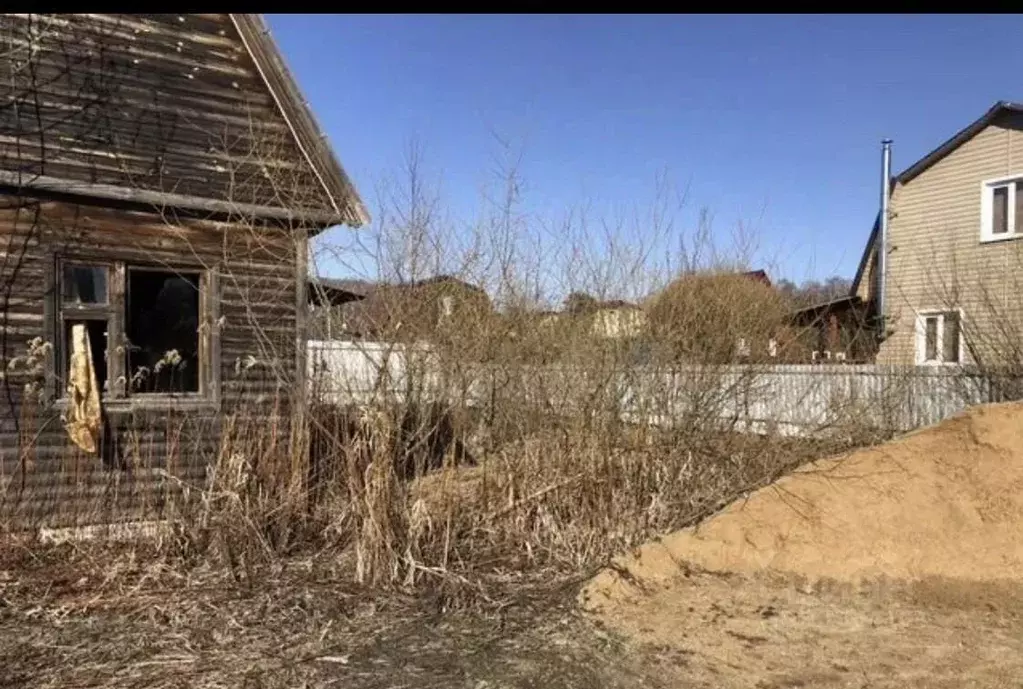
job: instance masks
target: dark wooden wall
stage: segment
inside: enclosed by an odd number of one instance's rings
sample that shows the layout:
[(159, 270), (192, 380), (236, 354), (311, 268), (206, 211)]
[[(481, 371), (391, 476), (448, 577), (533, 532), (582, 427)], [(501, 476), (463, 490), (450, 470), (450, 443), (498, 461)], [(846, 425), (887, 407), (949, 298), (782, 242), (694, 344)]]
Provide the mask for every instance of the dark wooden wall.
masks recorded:
[[(298, 345), (302, 319), (296, 270), (301, 270), (305, 244), (290, 231), (167, 218), (159, 215), (13, 197), (0, 197), (0, 371), (0, 497), (4, 512), (40, 523), (65, 524), (160, 516), (164, 491), (178, 487), (178, 481), (159, 478), (163, 470), (188, 483), (201, 483), (207, 465), (219, 455), (222, 423), (234, 412), (245, 412), (253, 428), (244, 435), (280, 428), (278, 440), (286, 439), (287, 404), (297, 388), (302, 356)], [(210, 354), (219, 376), (218, 394), (206, 400), (168, 401), (148, 404), (128, 399), (105, 404), (113, 450), (97, 457), (84, 454), (69, 442), (54, 401), (53, 356), (33, 370), (23, 361), (33, 338), (52, 338), (54, 253), (82, 254), (154, 265), (193, 265), (214, 270), (215, 293), (211, 294), (205, 323), (215, 334)], [(26, 391), (26, 386), (41, 390), (39, 395)]]
[(1, 14), (0, 19), (0, 53), (6, 76), (0, 92), (18, 106), (0, 108), (0, 170), (21, 172), (27, 181), (38, 175), (77, 182), (107, 184), (122, 188), (283, 208), (329, 209), (330, 203), (297, 144), (294, 133), (282, 115), (229, 15), (165, 14), (25, 15)]

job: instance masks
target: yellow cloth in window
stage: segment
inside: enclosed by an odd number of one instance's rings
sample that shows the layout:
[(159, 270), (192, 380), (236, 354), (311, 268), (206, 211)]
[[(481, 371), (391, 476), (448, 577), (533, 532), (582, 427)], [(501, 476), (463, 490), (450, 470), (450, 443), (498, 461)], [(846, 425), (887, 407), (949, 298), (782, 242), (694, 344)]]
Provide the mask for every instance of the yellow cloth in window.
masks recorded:
[(84, 324), (72, 325), (72, 344), (69, 363), (68, 388), (69, 405), (66, 420), (66, 429), (72, 441), (84, 451), (93, 454), (97, 452), (101, 428), (101, 419), (100, 396), (93, 362), (88, 330)]

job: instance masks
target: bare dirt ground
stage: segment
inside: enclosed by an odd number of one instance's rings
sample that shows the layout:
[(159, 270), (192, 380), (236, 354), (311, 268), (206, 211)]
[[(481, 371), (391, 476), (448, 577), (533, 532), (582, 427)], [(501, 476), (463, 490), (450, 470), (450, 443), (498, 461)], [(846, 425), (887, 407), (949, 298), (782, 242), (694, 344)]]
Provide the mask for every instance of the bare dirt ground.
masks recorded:
[(607, 631), (627, 641), (628, 654), (647, 657), (648, 676), (657, 677), (665, 686), (779, 689), (786, 687), (840, 688), (917, 687), (1023, 687), (1023, 589), (992, 586), (976, 588), (936, 580), (900, 590), (882, 585), (854, 591), (846, 587), (809, 586), (791, 581), (768, 581), (737, 575), (694, 573), (684, 580), (595, 615)]
[(300, 563), (258, 576), (252, 586), (226, 581), (218, 574), (195, 572), (185, 578), (161, 567), (117, 560), (102, 567), (68, 566), (60, 550), (42, 559), (0, 569), (0, 687), (339, 687), (504, 689), (534, 687), (569, 689), (653, 687), (1023, 687), (1023, 592), (1013, 585), (973, 587), (935, 581), (902, 588), (880, 586), (864, 589), (696, 572), (595, 614), (580, 611), (575, 599), (581, 581), (511, 582), (498, 602), (448, 610), (448, 596), (373, 595)]
[(1023, 404), (985, 405), (885, 444), (812, 463), (735, 502), (697, 526), (670, 534), (622, 555), (586, 585), (579, 596), (582, 607), (641, 653), (660, 647), (662, 655), (686, 659), (685, 668), (674, 674), (677, 686), (842, 687), (1023, 687), (1023, 437)]
[(849, 581), (884, 577), (915, 581), (929, 576), (973, 580), (1023, 580), (1023, 431), (1023, 403), (978, 406), (943, 422), (877, 446), (811, 462), (770, 485), (750, 493), (694, 527), (663, 536), (618, 559), (637, 578), (656, 579), (676, 571), (680, 559), (710, 571), (758, 572), (768, 570)]

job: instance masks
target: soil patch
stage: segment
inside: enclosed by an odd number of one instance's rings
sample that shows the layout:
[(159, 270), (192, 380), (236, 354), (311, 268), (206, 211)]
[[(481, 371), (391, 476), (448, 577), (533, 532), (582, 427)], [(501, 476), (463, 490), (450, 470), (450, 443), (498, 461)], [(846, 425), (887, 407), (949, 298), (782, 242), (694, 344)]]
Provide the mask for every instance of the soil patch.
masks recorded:
[(616, 559), (580, 591), (581, 606), (639, 653), (661, 663), (661, 676), (709, 687), (895, 687), (1016, 686), (1023, 670), (1023, 423), (1023, 404), (986, 405), (880, 446), (814, 462), (732, 504), (695, 527), (676, 532)]
[(596, 617), (608, 632), (626, 640), (630, 657), (645, 658), (650, 673), (672, 686), (713, 689), (776, 689), (802, 687), (817, 689), (905, 688), (936, 689), (1017, 687), (1023, 672), (1023, 620), (1015, 593), (1016, 607), (1003, 605), (1005, 592), (966, 591), (956, 583), (933, 580), (918, 591), (915, 586), (899, 591), (877, 586), (854, 591), (839, 585), (798, 586), (786, 580), (745, 575), (696, 573)]
[(636, 581), (652, 584), (669, 581), (687, 566), (718, 572), (783, 572), (818, 579), (858, 582), (885, 577), (897, 580), (917, 581), (929, 578), (999, 581), (1023, 581), (1023, 455), (1023, 404), (982, 405), (948, 420), (883, 445), (812, 463), (734, 503), (695, 527), (676, 532), (620, 558), (586, 589), (591, 600), (626, 597)]

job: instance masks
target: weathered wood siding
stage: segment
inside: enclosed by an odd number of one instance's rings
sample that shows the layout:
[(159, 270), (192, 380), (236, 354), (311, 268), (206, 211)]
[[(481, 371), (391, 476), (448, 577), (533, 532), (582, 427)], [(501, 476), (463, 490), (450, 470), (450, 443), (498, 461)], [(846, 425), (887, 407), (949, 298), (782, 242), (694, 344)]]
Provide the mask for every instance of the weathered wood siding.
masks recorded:
[(2, 90), (21, 106), (0, 108), (0, 169), (76, 181), (281, 208), (329, 209), (329, 202), (229, 15), (163, 14), (20, 15), (0, 14), (0, 53), (8, 65)]
[[(194, 221), (178, 221), (154, 215), (27, 199), (0, 198), (0, 368), (5, 374), (0, 387), (0, 500), (5, 512), (47, 523), (89, 522), (160, 514), (164, 490), (178, 487), (178, 480), (160, 478), (165, 471), (188, 483), (197, 483), (220, 448), (222, 415), (244, 409), (266, 431), (287, 417), (287, 403), (301, 359), (297, 352), (299, 325), (296, 248), (302, 245), (291, 232)], [(214, 270), (204, 326), (214, 330), (210, 355), (217, 372), (219, 394), (207, 400), (143, 405), (137, 400), (120, 400), (104, 405), (115, 445), (116, 467), (105, 466), (102, 458), (84, 455), (70, 444), (60, 418), (60, 409), (47, 394), (38, 399), (26, 392), (26, 385), (54, 392), (52, 355), (34, 372), (24, 360), (32, 339), (51, 337), (53, 256), (55, 252), (131, 261), (143, 265), (185, 265)]]
[[(954, 305), (962, 308), (966, 338), (984, 355), (985, 348), (1000, 346), (991, 341), (1023, 334), (1023, 300), (1019, 299), (1023, 285), (1023, 244), (1015, 240), (981, 243), (981, 215), (982, 181), (1023, 173), (1023, 116), (1004, 115), (905, 185), (896, 184), (891, 201), (892, 216), (889, 227), (891, 251), (888, 258), (888, 325), (894, 332), (881, 346), (877, 362), (888, 364), (913, 364), (915, 360), (915, 319), (919, 311), (940, 310)], [(860, 285), (864, 297), (872, 282), (872, 269)]]

